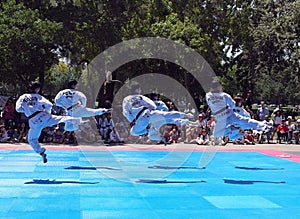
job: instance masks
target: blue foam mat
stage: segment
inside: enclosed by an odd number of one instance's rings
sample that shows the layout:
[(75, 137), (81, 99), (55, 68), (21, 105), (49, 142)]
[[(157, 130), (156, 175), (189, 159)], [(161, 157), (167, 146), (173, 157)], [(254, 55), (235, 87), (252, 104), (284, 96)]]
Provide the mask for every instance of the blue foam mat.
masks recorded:
[(49, 163), (43, 164), (40, 157), (32, 151), (28, 150), (0, 151), (0, 218), (8, 219), (13, 218), (19, 219), (48, 218), (140, 218), (209, 218), (300, 218), (299, 200), (300, 196), (300, 164), (279, 158), (269, 156), (255, 152), (218, 152), (210, 164), (204, 170), (198, 166), (202, 153), (198, 152), (126, 151), (48, 151)]

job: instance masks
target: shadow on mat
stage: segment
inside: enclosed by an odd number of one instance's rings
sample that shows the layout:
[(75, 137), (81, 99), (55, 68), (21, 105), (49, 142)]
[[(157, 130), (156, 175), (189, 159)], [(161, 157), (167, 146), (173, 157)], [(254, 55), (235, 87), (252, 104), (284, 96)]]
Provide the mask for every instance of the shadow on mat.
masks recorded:
[(176, 181), (160, 180), (153, 180), (143, 179), (139, 179), (139, 180), (135, 182), (139, 183), (143, 183), (158, 184), (162, 184), (177, 183), (202, 183), (207, 182), (203, 180), (197, 181)]
[(252, 167), (246, 167), (236, 166), (235, 168), (239, 169), (248, 170), (284, 170), (284, 168), (259, 168), (255, 167), (251, 168)]
[(287, 183), (285, 181), (277, 182), (268, 181), (252, 180), (237, 180), (227, 179), (223, 179), (224, 181), (224, 183), (230, 184), (234, 184), (247, 185), (257, 183), (263, 183), (278, 184), (283, 184)]
[(95, 170), (99, 169), (112, 170), (120, 170), (119, 168), (107, 167), (87, 167), (75, 166), (71, 166), (63, 169), (74, 170)]
[(54, 179), (55, 180), (48, 180), (50, 179), (45, 180), (39, 179), (33, 179), (33, 180), (29, 182), (25, 182), (24, 184), (51, 184), (49, 185), (56, 184), (97, 184), (100, 182), (88, 182), (72, 181), (62, 181), (64, 180), (60, 181), (58, 179), (58, 181)]
[(187, 167), (181, 166), (183, 167), (173, 166), (160, 166), (156, 165), (154, 166), (150, 166), (147, 168), (156, 169), (205, 169), (205, 167), (202, 168), (198, 167)]

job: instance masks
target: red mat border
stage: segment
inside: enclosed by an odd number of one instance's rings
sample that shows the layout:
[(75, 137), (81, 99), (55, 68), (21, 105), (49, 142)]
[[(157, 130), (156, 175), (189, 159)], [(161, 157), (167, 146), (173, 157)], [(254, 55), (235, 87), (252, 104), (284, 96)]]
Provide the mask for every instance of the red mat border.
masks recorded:
[[(127, 146), (129, 145), (119, 146), (68, 146), (60, 145), (58, 146), (44, 146), (48, 150), (57, 150), (78, 151), (82, 150), (99, 151), (158, 151), (181, 152), (203, 152), (208, 151), (206, 147), (190, 147), (186, 148), (178, 147), (158, 147), (155, 145), (131, 146), (133, 145)], [(257, 152), (282, 159), (289, 160), (295, 162), (300, 163), (300, 156), (293, 154), (280, 151), (276, 150), (270, 150), (248, 149), (233, 149), (226, 147), (219, 149), (218, 147), (217, 152)], [(29, 145), (13, 145), (5, 144), (0, 146), (0, 150), (33, 150)]]

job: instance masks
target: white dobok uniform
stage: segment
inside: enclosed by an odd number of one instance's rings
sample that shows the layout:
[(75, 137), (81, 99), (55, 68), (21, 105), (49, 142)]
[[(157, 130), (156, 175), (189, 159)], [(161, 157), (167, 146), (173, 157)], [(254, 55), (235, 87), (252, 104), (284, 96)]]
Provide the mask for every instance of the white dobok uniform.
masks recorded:
[(213, 132), (213, 137), (219, 137), (226, 136), (228, 129), (226, 132), (226, 128), (229, 125), (233, 125), (242, 129), (248, 129), (265, 130), (269, 127), (267, 125), (259, 121), (238, 114), (233, 111), (235, 107), (235, 102), (228, 93), (221, 92), (210, 92), (206, 94), (206, 100), (208, 105), (211, 109), (212, 113), (216, 118), (217, 122)]
[[(88, 117), (92, 117), (97, 115), (101, 115), (107, 112), (111, 111), (106, 109), (101, 108), (97, 109), (87, 108), (86, 105), (87, 99), (85, 95), (81, 92), (74, 89), (66, 89), (61, 91), (56, 95), (55, 100), (55, 104), (67, 110), (68, 115), (77, 118)], [(65, 124), (68, 125), (70, 124)]]
[(40, 143), (39, 145), (38, 139), (40, 135), (43, 128), (55, 125), (59, 123), (67, 123), (67, 122), (71, 125), (65, 128), (68, 131), (73, 131), (77, 129), (81, 119), (75, 118), (68, 116), (56, 116), (51, 114), (52, 103), (41, 95), (33, 93), (32, 94), (28, 93), (23, 95), (19, 97), (16, 103), (16, 111), (20, 113), (24, 113), (28, 117), (29, 123), (28, 141), (31, 146), (34, 150), (36, 152), (40, 154), (45, 151), (45, 148), (41, 148)]
[[(167, 124), (178, 124), (176, 125), (184, 124), (188, 124), (188, 120), (183, 119), (187, 114), (175, 111), (168, 112), (157, 110), (156, 104), (149, 98), (145, 96), (136, 94), (137, 95), (130, 95), (124, 98), (123, 103), (123, 114), (126, 118), (132, 125), (130, 132), (130, 134), (134, 136), (138, 136), (146, 134), (149, 132), (148, 137), (152, 140), (157, 140), (159, 137), (158, 133), (154, 133), (153, 131), (157, 132), (162, 125)], [(150, 129), (150, 133), (147, 127), (150, 123), (154, 129)]]

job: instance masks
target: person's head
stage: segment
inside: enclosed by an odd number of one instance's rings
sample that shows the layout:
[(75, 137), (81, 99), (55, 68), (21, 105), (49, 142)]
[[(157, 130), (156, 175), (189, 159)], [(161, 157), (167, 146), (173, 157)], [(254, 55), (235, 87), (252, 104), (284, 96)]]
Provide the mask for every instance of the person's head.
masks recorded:
[(6, 105), (12, 105), (13, 103), (13, 99), (11, 98), (10, 97), (7, 101)]
[(150, 99), (153, 100), (158, 100), (159, 98), (159, 94), (155, 92), (152, 92), (150, 95)]
[(236, 106), (241, 107), (243, 102), (242, 98), (239, 94), (235, 97), (234, 96), (235, 103), (236, 101)]
[(269, 115), (265, 115), (265, 120), (269, 121), (267, 120), (269, 120)]
[(200, 120), (204, 119), (204, 114), (200, 113), (198, 116), (199, 121)]
[(73, 79), (69, 80), (68, 84), (68, 88), (71, 89), (75, 89), (77, 84), (78, 84), (77, 80)]
[(261, 101), (261, 106), (262, 108), (266, 106), (265, 102), (263, 101)]
[(32, 81), (29, 85), (29, 88), (30, 92), (37, 93), (40, 91), (41, 85), (40, 83), (36, 81)]
[(250, 90), (247, 92), (247, 96), (250, 97), (252, 96), (252, 90)]
[(141, 94), (141, 88), (140, 84), (136, 82), (132, 82), (130, 86), (130, 90), (132, 94)]
[(218, 79), (214, 79), (212, 82), (212, 86), (211, 84), (212, 88), (212, 90), (215, 92), (221, 92), (222, 90), (222, 84)]
[(292, 121), (292, 116), (288, 116), (287, 119), (289, 122)]

